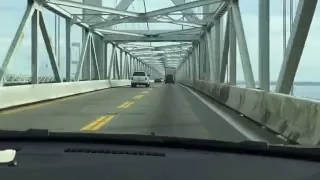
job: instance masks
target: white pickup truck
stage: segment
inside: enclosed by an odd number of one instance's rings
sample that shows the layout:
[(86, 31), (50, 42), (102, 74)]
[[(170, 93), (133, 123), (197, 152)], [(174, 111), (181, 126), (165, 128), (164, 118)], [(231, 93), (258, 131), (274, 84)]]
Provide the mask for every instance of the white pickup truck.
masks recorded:
[(136, 87), (138, 85), (145, 85), (147, 87), (151, 86), (150, 85), (150, 80), (147, 74), (145, 73), (147, 72), (141, 71), (135, 71), (132, 76), (131, 81), (131, 87)]

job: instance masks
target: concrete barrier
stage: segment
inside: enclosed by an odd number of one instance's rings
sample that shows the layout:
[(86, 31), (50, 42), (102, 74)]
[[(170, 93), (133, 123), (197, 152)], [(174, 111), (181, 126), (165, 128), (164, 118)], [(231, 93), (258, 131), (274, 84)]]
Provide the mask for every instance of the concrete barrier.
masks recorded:
[(180, 82), (180, 83), (194, 88), (200, 91), (231, 108), (274, 131), (289, 139), (297, 142), (300, 144), (316, 145), (320, 144), (320, 102), (315, 100), (304, 99), (276, 93), (266, 92), (256, 89), (247, 89), (229, 85), (209, 82), (205, 81), (191, 81), (185, 80)]
[(28, 85), (18, 86), (4, 87), (0, 87), (0, 109), (7, 108), (20, 105), (31, 103), (59, 98), (67, 96), (79, 94), (94, 91), (108, 88), (112, 87), (116, 87), (130, 85), (130, 80), (98, 80), (96, 81), (69, 82), (61, 83), (44, 84)]

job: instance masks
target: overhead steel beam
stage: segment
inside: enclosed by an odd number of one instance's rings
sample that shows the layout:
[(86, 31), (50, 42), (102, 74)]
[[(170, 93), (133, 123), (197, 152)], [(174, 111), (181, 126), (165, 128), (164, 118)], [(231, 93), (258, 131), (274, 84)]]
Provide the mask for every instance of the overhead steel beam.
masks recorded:
[(153, 35), (169, 33), (169, 32), (176, 31), (178, 34), (179, 32), (186, 33), (194, 33), (198, 34), (201, 28), (196, 28), (184, 29), (183, 31), (180, 29), (172, 30), (174, 29), (170, 29), (154, 30), (142, 30), (126, 29), (115, 29), (117, 30), (112, 29), (108, 29), (96, 28), (96, 30), (104, 30), (108, 31), (110, 30), (122, 32), (129, 33), (133, 33), (147, 35)]
[[(104, 24), (107, 23), (118, 23), (116, 24), (125, 23), (143, 23), (147, 22), (152, 23), (169, 23), (181, 25), (190, 26), (199, 27), (206, 24), (206, 23), (199, 21), (187, 22), (189, 21), (176, 20), (161, 18), (149, 17), (151, 18), (139, 18), (131, 19), (130, 21), (127, 19), (122, 20), (121, 18), (120, 20), (118, 19), (110, 20), (103, 22)], [(102, 23), (100, 22), (98, 22), (95, 24), (90, 25), (94, 28), (100, 24)]]
[(92, 28), (101, 28), (107, 26), (109, 27), (113, 25), (124, 23), (143, 23), (147, 22), (152, 23), (167, 23), (181, 25), (189, 26), (194, 27), (200, 27), (204, 25), (205, 25), (205, 23), (200, 21), (196, 22), (190, 22), (178, 20), (169, 20), (161, 18), (156, 19), (156, 18), (151, 17), (143, 18), (139, 17), (135, 18), (130, 17), (126, 17), (121, 19), (120, 19), (101, 22), (94, 24), (91, 25)]
[(189, 42), (196, 41), (200, 38), (199, 37), (198, 35), (171, 35), (167, 36), (143, 37), (126, 36), (124, 35), (120, 36), (116, 36), (112, 35), (113, 36), (106, 36), (108, 35), (104, 36), (110, 41), (115, 41), (113, 42), (120, 41), (124, 41), (129, 42), (127, 41), (134, 42), (173, 42)]
[(182, 35), (189, 34), (199, 34), (201, 30), (201, 28), (193, 28), (181, 30), (143, 30), (122, 30), (118, 29), (116, 30), (110, 29), (106, 29), (98, 28), (94, 30), (101, 32), (103, 34), (121, 34), (125, 35), (142, 36), (146, 36), (151, 35), (149, 36), (156, 35), (161, 35), (178, 34)]
[(146, 52), (142, 52), (136, 53), (132, 52), (132, 54), (138, 57), (140, 55), (148, 55), (161, 56), (170, 54), (174, 54), (187, 52), (187, 50), (179, 50), (171, 51), (167, 50), (169, 51), (162, 51)]
[[(123, 23), (130, 23), (132, 21), (137, 21), (141, 18), (133, 17), (125, 17), (118, 20), (114, 21), (108, 21), (92, 25), (91, 27), (94, 28), (101, 28), (107, 26), (111, 26)], [(143, 22), (145, 22), (145, 20), (143, 19), (140, 20)]]
[(179, 30), (175, 30), (171, 31), (173, 30), (167, 32), (161, 33), (159, 34), (162, 35), (178, 35), (178, 34), (180, 35), (185, 34), (183, 35), (188, 34), (199, 34), (201, 32), (202, 28), (191, 28), (187, 29)]
[(165, 14), (169, 14), (173, 12), (182, 11), (193, 8), (201, 6), (203, 6), (219, 2), (221, 2), (221, 0), (203, 0), (199, 1), (195, 1), (178, 5), (171, 7), (161, 9), (149, 12), (142, 15), (142, 16), (147, 17), (151, 17)]
[(190, 46), (191, 48), (192, 44), (188, 43), (183, 43), (181, 44), (169, 45), (161, 46), (157, 46), (146, 48), (137, 49), (127, 50), (130, 52), (136, 52), (149, 51), (162, 50), (166, 48), (172, 48), (181, 47)]
[[(176, 56), (170, 56), (160, 55), (155, 54), (157, 53), (152, 54), (154, 53), (148, 53), (137, 55), (135, 55), (135, 57), (144, 58), (144, 57), (157, 58), (171, 58), (183, 56), (188, 53), (187, 52), (186, 50), (185, 52), (178, 53), (180, 54)], [(173, 52), (171, 53), (169, 54), (177, 54)]]
[(119, 10), (112, 8), (97, 6), (89, 5), (78, 2), (67, 0), (46, 0), (47, 3), (55, 4), (65, 6), (77, 8), (92, 10), (96, 11), (109, 13), (121, 15), (126, 16), (134, 17), (138, 17), (140, 15), (137, 13), (127, 11)]
[(140, 59), (146, 61), (151, 61), (153, 62), (158, 61), (162, 59), (166, 59), (168, 61), (175, 61), (183, 59), (183, 57), (185, 57), (186, 54), (182, 55), (184, 56), (171, 58), (162, 57), (158, 57), (156, 58), (154, 57), (150, 57), (148, 58), (147, 56), (143, 57), (137, 57)]
[(141, 61), (143, 62), (150, 65), (162, 65), (162, 62), (151, 62)]
[(142, 59), (140, 58), (144, 59), (142, 58), (149, 59), (155, 59), (155, 60), (163, 58), (179, 58), (184, 56), (187, 52), (185, 53), (178, 54), (174, 56), (164, 56), (166, 55), (158, 56), (151, 56), (147, 54), (141, 55), (136, 57), (140, 57), (138, 58)]
[[(218, 7), (213, 16), (207, 16), (204, 21), (203, 19), (202, 22), (207, 22), (206, 29), (210, 29), (211, 28), (215, 25), (215, 21), (218, 19), (220, 19), (230, 8), (231, 10), (230, 6), (231, 7), (229, 2), (227, 1), (224, 2)], [(206, 31), (204, 29), (201, 33), (201, 36), (205, 34)], [(209, 22), (206, 21), (210, 20), (209, 21)]]
[(149, 59), (147, 58), (154, 59), (160, 59), (164, 58), (166, 59), (175, 58), (179, 58), (184, 56), (188, 53), (186, 51), (185, 53), (181, 53), (181, 55), (177, 56), (158, 56), (151, 54), (136, 55), (137, 58), (142, 58)]
[[(194, 13), (192, 9), (188, 9), (183, 11), (182, 12), (185, 18), (189, 21), (199, 21), (199, 18), (195, 15), (191, 14)], [(170, 0), (176, 5), (180, 5), (185, 3), (185, 0)]]
[(196, 1), (188, 3), (180, 4), (180, 5), (162, 9), (157, 10), (146, 13), (141, 13), (139, 17), (125, 17), (116, 21), (117, 22), (105, 22), (97, 24), (92, 26), (94, 28), (98, 28), (106, 26), (110, 26), (123, 23), (130, 23), (131, 21), (135, 21), (140, 18), (145, 22), (147, 18), (148, 18), (160, 15), (168, 14), (172, 12), (182, 11), (196, 7), (207, 5), (220, 2), (225, 0), (202, 0), (200, 1)]
[(124, 35), (133, 36), (144, 37), (144, 36), (143, 34), (133, 33), (122, 31), (113, 30), (107, 29), (96, 29), (96, 30), (101, 32), (102, 33), (106, 33), (117, 34)]
[(158, 19), (151, 22), (152, 23), (168, 23), (172, 24), (181, 25), (195, 27), (201, 27), (205, 25), (205, 23), (200, 23), (190, 22), (178, 20), (169, 20), (169, 21), (166, 19)]
[(164, 59), (166, 59), (167, 62), (176, 62), (181, 60), (183, 58), (171, 59), (169, 60), (165, 58), (154, 59), (140, 58), (139, 59), (145, 62), (160, 62)]
[(130, 47), (128, 48), (134, 48), (138, 47), (145, 48), (152, 47), (148, 45), (135, 44), (125, 43), (118, 43), (121, 47), (126, 48)]
[[(83, 28), (87, 30), (89, 30), (94, 34), (98, 35), (102, 37), (104, 37), (104, 36), (101, 32), (91, 29), (90, 28), (88, 24), (82, 22), (81, 19), (77, 18), (73, 18), (75, 17), (70, 13), (65, 10), (59, 6), (55, 4), (43, 4), (44, 7), (50, 11), (61, 16), (65, 18), (71, 19), (72, 20), (72, 24), (76, 24), (78, 26)], [(119, 48), (122, 48), (115, 44), (114, 43), (114, 42), (106, 40), (108, 42), (115, 45)]]
[[(130, 5), (131, 5), (134, 0), (121, 0), (118, 4), (115, 9), (120, 10), (127, 10)], [(106, 21), (109, 21), (114, 19), (118, 17), (115, 15), (109, 15), (106, 19)]]
[(124, 18), (111, 20), (107, 20), (103, 22), (100, 22), (95, 24), (89, 25), (93, 28), (102, 28), (111, 27), (111, 26), (123, 23), (145, 23), (147, 20), (144, 18), (135, 18), (129, 17), (131, 18), (126, 17)]

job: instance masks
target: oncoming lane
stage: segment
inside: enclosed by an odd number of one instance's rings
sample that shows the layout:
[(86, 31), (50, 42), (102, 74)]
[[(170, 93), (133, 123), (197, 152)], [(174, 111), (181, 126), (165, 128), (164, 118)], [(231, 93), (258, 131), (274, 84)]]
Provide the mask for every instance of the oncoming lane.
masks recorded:
[[(134, 88), (126, 87), (109, 89), (46, 103), (33, 105), (21, 108), (0, 112), (0, 129), (14, 129), (23, 130), (31, 128), (49, 129), (51, 131), (79, 132), (142, 134), (150, 134), (179, 137), (183, 137), (229, 141), (241, 141), (249, 139), (246, 135), (231, 124), (218, 113), (213, 111), (207, 104), (203, 102), (203, 96), (194, 94), (184, 87), (177, 84), (164, 84), (153, 84), (148, 88), (142, 87)], [(243, 120), (241, 120), (246, 127), (258, 135), (257, 137), (266, 136), (262, 129)], [(273, 135), (268, 135), (271, 137), (261, 139), (278, 143), (282, 143)], [(233, 112), (227, 112), (234, 116), (238, 116)]]
[(30, 128), (42, 128), (52, 130), (50, 131), (78, 132), (85, 126), (103, 116), (117, 116), (118, 111), (117, 106), (124, 102), (138, 93), (143, 88), (132, 89), (128, 87), (122, 87), (118, 88), (113, 88), (81, 95), (69, 98), (37, 104), (11, 110), (7, 110), (0, 112), (0, 129), (15, 129), (24, 130)]

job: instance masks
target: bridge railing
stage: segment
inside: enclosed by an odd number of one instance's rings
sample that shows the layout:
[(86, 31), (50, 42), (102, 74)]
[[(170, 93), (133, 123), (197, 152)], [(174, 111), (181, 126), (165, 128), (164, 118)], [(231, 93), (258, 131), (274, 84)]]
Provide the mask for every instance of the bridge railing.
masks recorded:
[(261, 125), (290, 140), (300, 144), (313, 145), (320, 145), (320, 101), (315, 100), (300, 98), (278, 93), (267, 92), (259, 89), (249, 89), (220, 83), (216, 83), (208, 81), (198, 80), (180, 80), (179, 82), (184, 85), (191, 87), (211, 97), (224, 105), (237, 111), (238, 113), (247, 117)]

